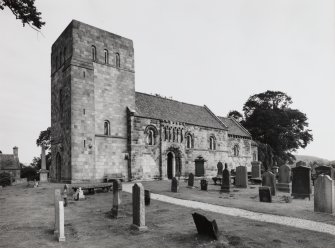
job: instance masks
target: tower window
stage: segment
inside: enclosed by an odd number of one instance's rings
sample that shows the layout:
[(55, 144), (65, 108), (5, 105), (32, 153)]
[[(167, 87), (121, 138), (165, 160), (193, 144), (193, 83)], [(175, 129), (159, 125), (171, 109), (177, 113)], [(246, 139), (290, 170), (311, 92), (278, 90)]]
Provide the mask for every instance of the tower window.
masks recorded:
[(146, 137), (146, 143), (149, 145), (155, 145), (156, 143), (156, 137), (158, 133), (157, 129), (153, 126), (148, 126), (145, 131)]
[(214, 136), (211, 136), (209, 140), (210, 146), (210, 150), (215, 150), (216, 148), (216, 141)]
[(110, 135), (110, 122), (107, 120), (105, 120), (104, 123), (104, 135)]
[(96, 47), (92, 45), (91, 49), (92, 57), (92, 61), (95, 62), (96, 60)]
[(116, 67), (119, 68), (120, 68), (120, 54), (118, 53), (117, 52), (115, 56), (116, 62)]
[(193, 138), (191, 134), (189, 133), (187, 133), (185, 139), (186, 137), (186, 147), (189, 148), (193, 148), (194, 146)]
[(105, 64), (109, 64), (109, 54), (107, 49), (105, 49), (104, 52), (104, 62)]

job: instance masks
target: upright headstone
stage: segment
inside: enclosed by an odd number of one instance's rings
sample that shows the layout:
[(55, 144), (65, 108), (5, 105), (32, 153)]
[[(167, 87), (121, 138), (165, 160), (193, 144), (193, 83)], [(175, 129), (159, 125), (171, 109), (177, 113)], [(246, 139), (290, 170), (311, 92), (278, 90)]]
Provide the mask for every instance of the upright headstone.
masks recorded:
[(209, 182), (205, 179), (201, 179), (200, 183), (201, 189), (202, 190), (207, 191), (208, 183)]
[(290, 186), (291, 174), (291, 170), (290, 166), (286, 165), (283, 165), (279, 167), (279, 176), (277, 186), (277, 190), (280, 191), (290, 193)]
[(335, 179), (334, 176), (334, 168), (330, 167), (332, 166), (326, 166), (323, 165), (315, 167), (315, 169), (316, 177), (317, 177), (322, 174), (327, 175), (331, 178), (334, 179)]
[(141, 231), (148, 229), (145, 225), (145, 212), (144, 193), (144, 189), (141, 183), (135, 183), (132, 189), (132, 191), (133, 197), (132, 195), (133, 204), (132, 202), (133, 208), (133, 223), (131, 227), (134, 229)]
[(151, 197), (150, 191), (149, 190), (145, 190), (144, 193), (145, 201), (145, 205), (148, 206), (150, 205)]
[(218, 239), (218, 233), (219, 233), (217, 225), (215, 220), (211, 221), (210, 221), (203, 215), (197, 213), (193, 213), (192, 216), (198, 232), (198, 234), (208, 236), (216, 240)]
[(311, 170), (309, 167), (301, 166), (297, 166), (299, 167), (292, 168), (292, 193), (291, 195), (295, 198), (303, 198), (308, 197), (310, 200), (311, 190)]
[(271, 195), (274, 196), (276, 195), (276, 181), (275, 176), (272, 172), (268, 171), (267, 170), (264, 174), (263, 172), (262, 179), (262, 186), (267, 186), (271, 188)]
[(251, 173), (251, 177), (254, 178), (261, 178), (261, 162), (259, 161), (252, 161), (251, 164), (252, 164)]
[(64, 223), (64, 205), (63, 201), (59, 201), (58, 204), (59, 211), (58, 212), (58, 231), (59, 229), (58, 236), (58, 241), (61, 242), (65, 241)]
[(118, 218), (119, 207), (121, 203), (121, 181), (119, 180), (114, 180), (113, 183), (113, 206), (111, 212), (112, 217), (114, 218)]
[(68, 185), (66, 184), (64, 185), (63, 196), (64, 206), (65, 208), (68, 204), (68, 198), (67, 200), (68, 194)]
[(266, 186), (263, 186), (259, 187), (259, 196), (260, 202), (272, 202), (271, 189), (270, 187)]
[(319, 212), (330, 213), (330, 214), (335, 213), (335, 195), (334, 180), (333, 180), (327, 175), (320, 174), (316, 180), (314, 188), (314, 210), (315, 212)]
[(179, 181), (175, 178), (177, 177), (173, 177), (171, 183), (171, 192), (178, 192), (179, 188)]
[(217, 177), (221, 177), (222, 175), (223, 169), (223, 165), (220, 161), (217, 165)]
[(58, 224), (59, 218), (58, 220), (59, 210), (59, 203), (61, 200), (61, 190), (59, 189), (55, 189), (54, 196), (54, 202), (55, 212), (55, 216), (54, 233), (56, 235), (58, 235), (59, 232), (58, 227), (59, 225)]
[(236, 187), (247, 188), (248, 184), (248, 178), (247, 171), (247, 167), (243, 166), (239, 166), (237, 167), (236, 168), (236, 172), (235, 185)]
[(222, 177), (221, 190), (223, 192), (229, 193), (230, 192), (230, 188), (231, 180), (230, 171), (228, 169), (227, 164), (225, 164), (225, 168), (222, 173)]
[(48, 180), (48, 171), (46, 169), (46, 160), (45, 149), (44, 145), (42, 145), (41, 150), (41, 163), (40, 178), (40, 182), (47, 182)]
[(192, 173), (190, 173), (188, 179), (188, 187), (194, 187), (194, 174)]

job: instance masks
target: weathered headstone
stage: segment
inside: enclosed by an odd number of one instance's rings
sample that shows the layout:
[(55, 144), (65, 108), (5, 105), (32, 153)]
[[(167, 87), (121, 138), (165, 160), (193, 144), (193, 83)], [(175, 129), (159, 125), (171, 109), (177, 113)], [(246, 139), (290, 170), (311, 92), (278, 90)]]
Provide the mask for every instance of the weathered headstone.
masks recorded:
[(267, 186), (271, 188), (271, 195), (274, 196), (276, 195), (276, 181), (275, 176), (272, 172), (268, 171), (267, 170), (264, 174), (263, 172), (262, 179), (262, 186)]
[(133, 208), (133, 223), (131, 227), (139, 231), (143, 231), (147, 229), (145, 225), (145, 212), (144, 193), (144, 189), (141, 183), (135, 183), (132, 189), (132, 196), (133, 204), (132, 202)]
[(190, 173), (188, 179), (188, 187), (194, 187), (194, 174), (192, 173)]
[(121, 203), (121, 181), (119, 180), (114, 180), (113, 183), (113, 206), (111, 212), (112, 217), (114, 218), (118, 218), (119, 207)]
[(150, 191), (149, 190), (145, 190), (144, 193), (145, 200), (145, 204), (146, 206), (150, 205), (151, 197)]
[(223, 169), (223, 165), (220, 161), (217, 165), (217, 177), (221, 177), (222, 175)]
[(266, 186), (262, 186), (260, 187), (259, 188), (259, 198), (260, 202), (272, 202), (272, 198), (271, 191), (270, 187)]
[(64, 185), (63, 196), (64, 206), (65, 208), (68, 204), (68, 198), (67, 200), (68, 194), (68, 185), (66, 184)]
[(201, 190), (206, 191), (207, 191), (208, 185), (208, 181), (205, 179), (201, 179), (200, 183), (201, 189)]
[(58, 220), (59, 210), (59, 203), (61, 200), (61, 190), (59, 189), (55, 189), (54, 196), (54, 202), (55, 212), (55, 216), (54, 233), (56, 235), (58, 235), (59, 230), (58, 229), (58, 225), (59, 227), (58, 223), (59, 219)]
[(251, 177), (254, 178), (261, 178), (261, 162), (259, 161), (252, 161), (251, 164), (252, 164), (251, 173)]
[(203, 215), (197, 213), (193, 213), (192, 216), (197, 229), (199, 235), (205, 235), (210, 237), (216, 240), (218, 239), (218, 233), (219, 233), (216, 221), (215, 220), (211, 221), (210, 221)]
[(46, 161), (45, 148), (43, 144), (41, 147), (41, 163), (40, 178), (40, 182), (47, 182), (48, 180), (48, 170), (46, 170)]
[(63, 201), (59, 201), (58, 204), (59, 205), (58, 208), (59, 209), (58, 214), (58, 241), (60, 242), (64, 242), (65, 240), (64, 223), (64, 205)]
[(240, 166), (236, 167), (236, 172), (235, 185), (236, 187), (247, 188), (248, 186), (248, 182), (247, 167), (243, 166)]
[(330, 214), (335, 213), (335, 195), (334, 180), (332, 180), (328, 175), (324, 175), (322, 174), (320, 175), (319, 175), (315, 183), (314, 190), (314, 210), (315, 212), (319, 212), (330, 213)]
[(227, 164), (225, 164), (225, 168), (222, 173), (222, 177), (221, 190), (223, 192), (229, 193), (230, 192), (230, 188), (231, 180), (230, 172), (227, 167)]
[(297, 166), (299, 167), (292, 168), (292, 193), (291, 195), (295, 198), (302, 198), (309, 197), (310, 200), (311, 190), (311, 170), (309, 167), (301, 166)]
[(315, 167), (315, 169), (316, 177), (317, 177), (322, 174), (327, 175), (331, 178), (334, 179), (335, 179), (334, 176), (335, 172), (334, 174), (334, 168), (330, 167), (332, 166), (326, 166), (323, 165)]
[(283, 165), (279, 167), (279, 176), (277, 186), (277, 190), (280, 191), (290, 193), (290, 186), (291, 174), (291, 170), (290, 166), (286, 165)]
[(171, 183), (171, 192), (178, 192), (179, 188), (179, 181), (175, 178), (177, 177), (173, 177)]

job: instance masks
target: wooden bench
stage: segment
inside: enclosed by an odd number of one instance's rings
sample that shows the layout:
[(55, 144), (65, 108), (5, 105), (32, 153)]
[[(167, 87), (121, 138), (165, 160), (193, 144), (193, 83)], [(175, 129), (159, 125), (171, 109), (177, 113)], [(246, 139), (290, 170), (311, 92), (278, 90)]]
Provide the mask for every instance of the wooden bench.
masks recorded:
[(79, 184), (71, 185), (72, 189), (76, 192), (79, 187), (84, 191), (84, 190), (88, 191), (89, 194), (95, 194), (95, 191), (100, 189), (101, 190), (104, 192), (109, 192), (113, 185), (113, 183), (93, 183), (91, 184)]
[(122, 175), (122, 173), (111, 173), (113, 174), (108, 174), (104, 176), (104, 182), (108, 183), (113, 181), (114, 180), (121, 180), (119, 181), (124, 182), (125, 180), (125, 176)]

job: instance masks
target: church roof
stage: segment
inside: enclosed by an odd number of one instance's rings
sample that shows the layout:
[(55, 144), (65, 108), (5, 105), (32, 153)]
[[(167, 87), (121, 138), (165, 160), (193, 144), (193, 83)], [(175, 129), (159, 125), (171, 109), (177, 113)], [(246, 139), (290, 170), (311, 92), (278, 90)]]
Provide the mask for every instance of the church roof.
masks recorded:
[(251, 134), (240, 124), (234, 119), (229, 117), (220, 117), (219, 115), (219, 119), (227, 126), (228, 126), (228, 136), (229, 134), (232, 135), (242, 136), (246, 137), (251, 138)]
[(0, 169), (3, 170), (20, 169), (19, 159), (15, 158), (13, 154), (0, 154)]
[(166, 120), (176, 122), (181, 122), (189, 124), (220, 129), (228, 129), (206, 106), (200, 106), (181, 102), (161, 97), (138, 92), (135, 93), (136, 115), (139, 116), (146, 117), (156, 119)]

